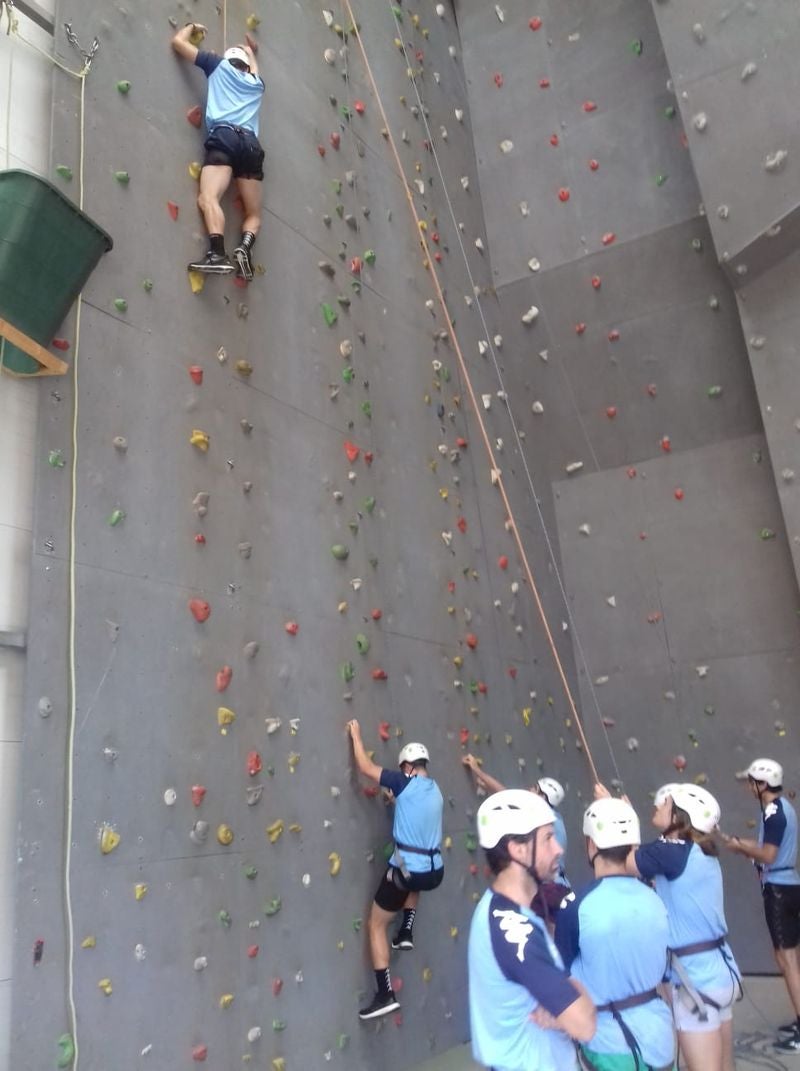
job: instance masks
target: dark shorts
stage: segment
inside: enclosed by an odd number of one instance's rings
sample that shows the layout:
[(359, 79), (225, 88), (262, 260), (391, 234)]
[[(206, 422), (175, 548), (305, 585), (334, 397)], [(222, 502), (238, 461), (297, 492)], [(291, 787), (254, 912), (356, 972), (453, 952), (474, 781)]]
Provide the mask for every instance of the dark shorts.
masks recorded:
[(416, 892), (430, 891), (437, 888), (443, 880), (444, 868), (416, 873), (410, 873), (406, 877), (398, 868), (390, 866), (383, 878), (377, 890), (374, 898), (375, 902), (379, 907), (388, 912), (397, 912), (402, 908), (409, 893)]
[(768, 882), (763, 886), (763, 897), (766, 921), (774, 949), (791, 949), (800, 945), (800, 885), (781, 885)]
[(263, 164), (265, 155), (256, 136), (250, 131), (244, 128), (217, 124), (209, 134), (204, 144), (205, 152), (203, 166), (231, 166), (234, 178), (264, 180)]

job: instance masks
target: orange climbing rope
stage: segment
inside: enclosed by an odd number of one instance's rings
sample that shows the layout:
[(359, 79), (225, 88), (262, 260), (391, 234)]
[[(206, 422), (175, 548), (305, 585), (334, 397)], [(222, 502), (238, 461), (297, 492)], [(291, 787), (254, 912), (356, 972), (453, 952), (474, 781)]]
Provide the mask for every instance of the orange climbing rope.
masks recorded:
[(505, 486), (477, 400), (475, 391), (438, 276), (413, 198), (383, 103), (355, 17), (350, 0), (342, 0), (347, 10), (352, 32), (356, 38), (365, 66), (366, 72), (380, 112), (386, 134), (399, 174), (403, 176), (406, 197), (445, 321), (456, 352), (459, 366), (490, 462), (491, 477), (502, 498), (511, 532), (560, 678), (582, 747), (586, 755), (592, 777), (596, 783), (600, 779), (569, 682), (553, 636), (514, 515)]

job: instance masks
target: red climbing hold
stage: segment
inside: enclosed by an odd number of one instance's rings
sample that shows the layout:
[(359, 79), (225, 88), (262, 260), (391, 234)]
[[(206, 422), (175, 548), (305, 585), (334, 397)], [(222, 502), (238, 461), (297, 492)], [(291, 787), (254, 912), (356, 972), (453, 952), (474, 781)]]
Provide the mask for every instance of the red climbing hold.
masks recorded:
[(318, 154), (323, 158), (325, 157), (326, 153), (326, 149), (324, 145), (320, 144), (317, 147)]
[(660, 445), (663, 452), (667, 453), (671, 452), (672, 447), (671, 445), (671, 441), (669, 436), (664, 436), (660, 441)]
[(232, 679), (233, 671), (229, 665), (225, 665), (217, 672), (215, 681), (216, 691), (220, 693), (224, 692), (228, 687)]
[(194, 598), (189, 601), (188, 606), (190, 611), (194, 617), (199, 623), (203, 623), (209, 618), (211, 611), (210, 604), (204, 600)]
[(248, 946), (247, 953), (248, 958), (257, 958), (259, 951), (259, 945), (255, 944)]
[(247, 761), (246, 765), (249, 776), (254, 777), (262, 771), (263, 765), (260, 754), (256, 751), (249, 751), (247, 757)]
[(608, 232), (603, 235), (601, 240), (603, 245), (607, 246), (614, 243), (616, 239), (616, 234), (613, 232)]
[(509, 558), (505, 555), (500, 555), (497, 562), (499, 568), (502, 570), (507, 570), (509, 563)]
[(364, 102), (360, 100), (356, 100), (354, 103), (354, 109), (358, 114), (362, 116), (365, 114), (366, 108)]
[(606, 408), (606, 415), (608, 419), (613, 420), (616, 416), (618, 411), (616, 406), (610, 406)]
[(507, 668), (507, 672), (510, 678), (516, 680), (518, 671), (516, 667), (512, 666)]
[(189, 376), (196, 385), (202, 385), (204, 372), (202, 367), (198, 365), (193, 365), (189, 367)]
[(205, 545), (206, 541), (206, 536), (202, 533), (196, 533), (194, 537), (194, 541), (199, 545)]
[(559, 200), (563, 203), (569, 201), (570, 197), (570, 192), (568, 188), (563, 187), (558, 190), (558, 196)]
[(589, 113), (594, 112), (597, 108), (597, 104), (591, 100), (587, 100), (582, 103), (582, 108), (585, 113)]
[(462, 746), (466, 746), (469, 742), (470, 738), (470, 731), (467, 727), (462, 727), (459, 734), (460, 742)]
[(477, 648), (478, 644), (478, 637), (473, 633), (468, 633), (465, 637), (465, 641), (468, 647), (473, 650)]
[(443, 257), (441, 252), (437, 251), (434, 254), (434, 259), (437, 263), (441, 264), (443, 261)]
[(647, 385), (646, 390), (648, 394), (651, 398), (655, 398), (657, 394), (657, 385), (652, 383)]
[(273, 978), (271, 987), (273, 996), (277, 997), (280, 993), (283, 987), (283, 983), (282, 979), (278, 978)]
[(681, 755), (677, 755), (673, 760), (673, 764), (676, 770), (680, 772), (686, 768), (687, 762), (685, 756)]
[(380, 668), (374, 668), (371, 675), (373, 680), (380, 681), (384, 681), (388, 679), (388, 674), (384, 669)]
[(679, 501), (683, 500), (684, 496), (684, 492), (682, 488), (678, 487), (674, 491), (674, 498)]
[(455, 581), (450, 580), (447, 584), (447, 589), (450, 594), (455, 593), (456, 587)]
[(204, 1044), (197, 1045), (192, 1048), (192, 1059), (196, 1062), (205, 1062), (208, 1054), (208, 1047)]
[(643, 541), (647, 539), (648, 537), (647, 532), (643, 531), (639, 531), (639, 539)]
[(285, 624), (285, 630), (288, 634), (294, 636), (298, 634), (299, 628), (299, 624), (295, 621), (290, 621)]
[(168, 211), (173, 221), (177, 221), (179, 213), (179, 205), (172, 201), (168, 201), (167, 204)]
[(356, 256), (351, 259), (350, 266), (350, 270), (352, 274), (356, 275), (360, 275), (362, 268), (362, 261), (360, 257)]
[(655, 624), (660, 622), (662, 618), (661, 612), (657, 611), (649, 613), (646, 620), (650, 624)]
[(247, 289), (248, 285), (248, 280), (243, 277), (238, 275), (233, 277), (233, 285), (240, 289)]
[(363, 457), (364, 455), (364, 461), (367, 466), (371, 466), (374, 459), (374, 455), (372, 451), (365, 451)]
[(333, 148), (338, 151), (340, 147), (341, 139), (341, 135), (337, 132), (332, 132), (330, 136), (330, 143)]
[(372, 620), (377, 621), (382, 618), (382, 612), (379, 608), (375, 608), (371, 611), (371, 615)]
[(550, 135), (549, 139), (551, 146), (556, 147), (559, 145), (559, 137), (556, 133)]
[(488, 686), (484, 681), (479, 681), (477, 686), (479, 694), (486, 695), (488, 692)]
[(618, 341), (620, 337), (620, 332), (616, 329), (612, 329), (608, 334), (608, 341), (613, 342)]
[(466, 519), (461, 515), (457, 520), (456, 525), (461, 533), (466, 533), (468, 525)]
[(576, 334), (581, 335), (585, 332), (586, 328), (585, 322), (578, 322), (575, 326), (575, 330)]
[(599, 290), (601, 287), (601, 279), (599, 275), (594, 275), (591, 279), (591, 284), (594, 289)]
[(537, 31), (541, 28), (542, 24), (542, 19), (537, 16), (533, 16), (529, 21), (529, 28), (533, 31)]
[(461, 437), (456, 438), (456, 446), (460, 449), (466, 449), (468, 446), (468, 439)]
[(493, 79), (494, 83), (497, 88), (501, 88), (504, 83), (504, 79), (501, 73), (498, 72), (493, 75)]
[(366, 798), (373, 799), (377, 797), (379, 791), (378, 787), (373, 785), (374, 786), (362, 786), (362, 793)]
[(346, 440), (344, 444), (344, 449), (349, 462), (352, 464), (360, 457), (360, 448), (351, 442)]
[(190, 124), (199, 129), (202, 125), (203, 115), (200, 105), (196, 105), (187, 110), (186, 115), (187, 120)]
[(70, 342), (66, 339), (58, 337), (53, 339), (51, 343), (52, 347), (61, 351), (67, 351), (70, 347)]
[(538, 83), (540, 88), (545, 89), (550, 87), (551, 83), (549, 78), (541, 78)]
[(630, 467), (626, 470), (626, 474), (629, 479), (634, 479), (637, 475), (637, 471), (635, 467)]
[(596, 172), (599, 168), (599, 161), (593, 158), (589, 160), (589, 167), (591, 171)]
[(379, 737), (383, 742), (387, 742), (390, 738), (390, 723), (387, 721), (381, 721), (379, 724)]
[(196, 783), (191, 789), (191, 794), (192, 802), (195, 807), (199, 807), (202, 803), (207, 791), (205, 787)]
[(469, 873), (473, 876), (477, 876), (479, 872), (479, 866), (475, 863), (471, 863), (469, 866)]

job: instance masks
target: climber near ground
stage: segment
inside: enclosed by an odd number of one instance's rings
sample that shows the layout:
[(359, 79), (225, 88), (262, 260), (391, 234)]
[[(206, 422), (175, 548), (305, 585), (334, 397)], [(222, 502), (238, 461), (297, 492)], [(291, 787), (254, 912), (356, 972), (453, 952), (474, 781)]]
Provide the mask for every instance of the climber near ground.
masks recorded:
[(444, 871), (441, 852), (443, 799), (440, 789), (427, 770), (429, 755), (427, 748), (419, 743), (407, 743), (398, 755), (399, 770), (382, 769), (369, 756), (364, 746), (358, 720), (351, 720), (347, 726), (352, 741), (355, 760), (360, 773), (377, 783), (393, 795), (395, 804), (393, 828), (394, 848), (387, 870), (375, 894), (368, 923), (370, 950), (378, 990), (371, 1003), (359, 1012), (360, 1019), (369, 1020), (391, 1013), (400, 1007), (392, 988), (389, 964), (389, 942), (386, 929), (397, 912), (403, 909), (403, 920), (391, 943), (393, 950), (413, 950), (413, 928), (420, 892), (436, 889), (442, 882)]
[[(561, 861), (553, 880), (540, 882), (535, 902), (531, 905), (534, 911), (549, 924), (553, 918), (570, 885)], [(565, 791), (560, 782), (550, 776), (544, 776), (529, 787), (529, 791), (545, 799), (553, 811), (556, 838), (565, 855), (567, 849), (567, 837), (565, 824), (558, 809), (565, 797)], [(473, 774), (477, 787), (490, 794), (504, 790), (506, 786), (483, 770), (478, 759), (469, 753), (462, 757), (462, 762)]]
[(206, 27), (190, 22), (173, 36), (172, 45), (175, 52), (201, 69), (208, 79), (208, 93), (205, 114), (206, 134), (204, 159), (200, 177), (198, 203), (209, 237), (209, 248), (203, 258), (188, 265), (188, 270), (209, 274), (231, 274), (237, 270), (225, 251), (224, 240), (225, 219), (221, 199), (234, 178), (243, 208), (242, 238), (232, 253), (241, 275), (249, 281), (253, 276), (251, 253), (261, 222), (261, 204), (264, 152), (258, 140), (260, 106), (265, 89), (253, 50), (247, 45), (237, 45), (226, 50), (223, 57), (197, 48), (190, 39), (207, 33)]
[(728, 849), (753, 861), (760, 876), (766, 920), (778, 966), (783, 976), (796, 1017), (794, 1021), (779, 1028), (780, 1039), (775, 1046), (780, 1051), (800, 1053), (800, 874), (797, 869), (797, 817), (793, 806), (783, 795), (783, 767), (772, 759), (756, 759), (746, 771), (750, 791), (759, 801), (761, 816), (757, 840), (735, 837), (724, 837)]
[(492, 795), (482, 802), (477, 815), (478, 839), (492, 875), (492, 883), (476, 907), (471, 923), (468, 948), (470, 1017), (473, 1055), (480, 1065), (504, 1071), (577, 1071), (578, 1065), (574, 1041), (587, 1042), (594, 1036), (596, 1024), (595, 1008), (583, 984), (569, 976), (543, 922), (530, 907), (540, 881), (552, 880), (563, 852), (555, 837), (553, 811), (544, 799), (528, 791), (510, 789)]
[(592, 803), (585, 812), (583, 824), (587, 855), (595, 880), (577, 894), (569, 893), (556, 919), (556, 944), (568, 971), (585, 986), (597, 1006), (597, 1030), (591, 1041), (581, 1048), (585, 1063), (592, 1071), (673, 1071), (675, 1046), (671, 1009), (657, 991), (664, 977), (668, 954), (669, 925), (666, 907), (655, 891), (626, 872), (627, 855), (641, 843), (640, 822), (631, 805), (620, 799), (602, 798)]

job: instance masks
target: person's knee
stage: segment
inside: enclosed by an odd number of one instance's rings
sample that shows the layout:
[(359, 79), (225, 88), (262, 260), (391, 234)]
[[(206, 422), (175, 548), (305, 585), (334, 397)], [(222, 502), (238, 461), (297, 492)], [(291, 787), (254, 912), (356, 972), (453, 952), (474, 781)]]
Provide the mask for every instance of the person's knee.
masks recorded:
[(773, 951), (776, 962), (781, 971), (785, 972), (788, 962), (788, 958), (784, 949), (777, 947), (773, 949)]

